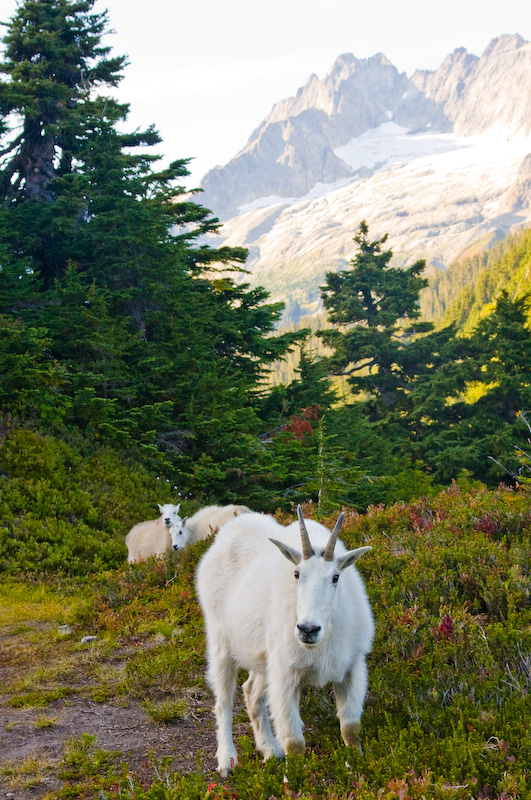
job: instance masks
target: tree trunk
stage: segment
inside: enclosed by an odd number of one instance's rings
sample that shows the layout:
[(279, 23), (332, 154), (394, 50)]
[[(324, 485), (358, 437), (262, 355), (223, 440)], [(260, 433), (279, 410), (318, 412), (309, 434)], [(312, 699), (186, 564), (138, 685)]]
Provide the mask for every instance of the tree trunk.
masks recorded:
[(24, 138), (19, 152), (17, 156), (17, 165), (19, 173), (24, 183), (24, 190), (28, 198), (48, 201), (53, 200), (53, 194), (48, 187), (55, 173), (53, 161), (55, 153), (55, 138), (53, 134), (45, 133), (42, 124), (36, 120), (26, 119), (24, 129)]

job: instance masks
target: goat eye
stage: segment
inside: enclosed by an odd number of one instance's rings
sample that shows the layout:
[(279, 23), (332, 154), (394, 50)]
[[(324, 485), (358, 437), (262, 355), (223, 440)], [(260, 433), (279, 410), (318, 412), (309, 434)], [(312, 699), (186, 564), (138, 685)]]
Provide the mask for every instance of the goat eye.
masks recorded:
[(332, 578), (332, 582), (336, 585), (339, 579), (339, 574), (335, 573)]
[(295, 579), (299, 579), (299, 575), (300, 575), (299, 571), (294, 571), (294, 575)]

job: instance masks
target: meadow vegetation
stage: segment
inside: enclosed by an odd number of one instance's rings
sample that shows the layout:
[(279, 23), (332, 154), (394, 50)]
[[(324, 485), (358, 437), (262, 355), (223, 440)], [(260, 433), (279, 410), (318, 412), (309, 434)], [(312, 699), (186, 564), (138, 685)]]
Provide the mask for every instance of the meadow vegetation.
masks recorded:
[[(531, 508), (529, 488), (490, 490), (462, 481), (428, 499), (370, 508), (365, 515), (347, 508), (342, 537), (349, 547), (370, 543), (374, 549), (360, 566), (376, 617), (376, 640), (369, 661), (370, 680), (362, 727), (363, 755), (341, 744), (330, 688), (307, 691), (302, 702), (308, 748), (305, 756), (288, 757), (286, 762), (259, 763), (244, 712), (238, 711), (240, 766), (222, 787), (213, 770), (212, 731), (211, 695), (204, 681), (205, 644), (194, 584), (194, 568), (209, 542), (201, 542), (160, 562), (116, 566), (62, 579), (5, 580), (2, 589), (2, 672), (13, 676), (3, 684), (3, 709), (27, 709), (41, 735), (58, 727), (69, 702), (82, 698), (109, 708), (141, 704), (146, 721), (166, 731), (171, 750), (144, 754), (150, 765), (139, 773), (137, 761), (130, 765), (126, 754), (102, 748), (96, 735), (80, 731), (76, 739), (65, 743), (54, 765), (5, 764), (2, 777), (19, 786), (34, 782), (39, 791), (47, 786), (42, 777), (54, 769), (61, 782), (53, 797), (198, 798), (215, 797), (266, 798), (291, 796), (305, 798), (522, 798), (530, 796), (531, 735), (526, 726), (531, 685)], [(188, 745), (192, 737), (198, 761), (184, 769), (174, 767), (182, 744), (183, 724)], [(282, 524), (292, 520), (291, 512), (277, 512)], [(87, 634), (98, 637), (88, 645), (79, 644)], [(316, 513), (311, 502), (304, 507), (306, 517)], [(58, 632), (61, 624), (69, 626), (67, 635)], [(64, 548), (75, 548), (75, 541), (68, 540)]]

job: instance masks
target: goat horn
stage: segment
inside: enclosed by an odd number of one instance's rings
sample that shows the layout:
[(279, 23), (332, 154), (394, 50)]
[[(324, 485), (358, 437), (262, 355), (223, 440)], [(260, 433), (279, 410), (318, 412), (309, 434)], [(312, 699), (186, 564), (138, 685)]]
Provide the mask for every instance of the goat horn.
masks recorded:
[(325, 561), (332, 561), (334, 556), (334, 551), (337, 539), (344, 517), (344, 513), (342, 512), (339, 517), (335, 525), (325, 549), (323, 555)]
[(314, 554), (313, 550), (306, 527), (303, 518), (300, 503), (297, 508), (297, 513), (299, 521), (302, 545), (303, 557), (305, 560), (311, 558)]

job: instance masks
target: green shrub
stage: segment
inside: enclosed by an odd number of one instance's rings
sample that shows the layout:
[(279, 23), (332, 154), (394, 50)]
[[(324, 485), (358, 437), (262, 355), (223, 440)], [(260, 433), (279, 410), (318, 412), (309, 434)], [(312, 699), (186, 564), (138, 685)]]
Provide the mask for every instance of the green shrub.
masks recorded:
[(158, 517), (157, 503), (174, 502), (176, 492), (166, 481), (150, 475), (143, 469), (121, 461), (118, 456), (105, 449), (99, 450), (92, 445), (90, 454), (83, 455), (58, 438), (22, 428), (11, 428), (0, 442), (0, 568), (4, 573), (14, 575), (24, 574), (86, 576), (117, 567), (125, 561), (127, 554), (124, 537), (135, 522)]

